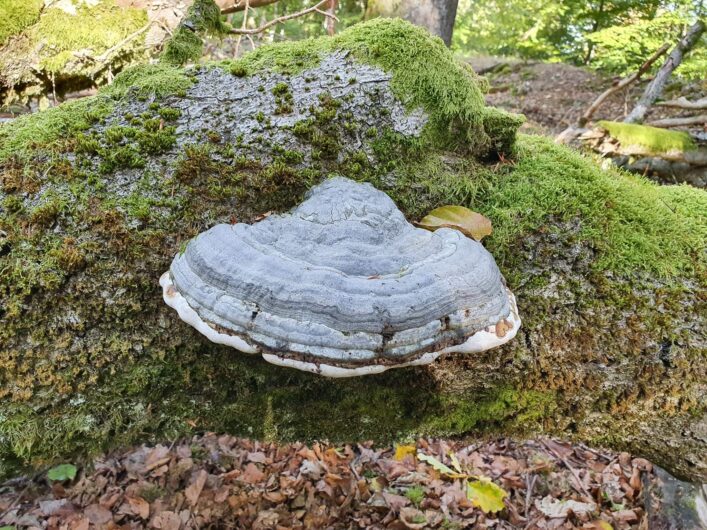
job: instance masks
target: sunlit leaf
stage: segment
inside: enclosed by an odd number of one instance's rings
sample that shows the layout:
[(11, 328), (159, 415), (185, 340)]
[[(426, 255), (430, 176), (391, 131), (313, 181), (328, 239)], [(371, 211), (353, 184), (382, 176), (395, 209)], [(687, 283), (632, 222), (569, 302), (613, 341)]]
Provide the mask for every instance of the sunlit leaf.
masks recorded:
[(406, 456), (414, 456), (416, 452), (416, 447), (411, 445), (396, 445), (394, 459), (398, 461), (402, 461)]
[(480, 480), (469, 482), (467, 489), (467, 496), (474, 506), (478, 507), (486, 513), (495, 513), (504, 509), (505, 506), (503, 500), (508, 494), (505, 490), (495, 484), (485, 477), (481, 477)]
[(47, 473), (47, 479), (54, 481), (59, 481), (72, 480), (76, 477), (77, 469), (73, 464), (62, 464), (50, 469)]
[(452, 478), (466, 478), (466, 475), (458, 473), (434, 457), (423, 453), (418, 451), (417, 456), (418, 459), (432, 466), (436, 470), (441, 473), (447, 475)]
[(458, 459), (457, 458), (455, 453), (451, 451), (450, 451), (448, 456), (449, 456), (452, 463), (452, 467), (459, 473), (461, 474), (462, 473), (462, 469)]
[(492, 224), (490, 220), (481, 214), (472, 211), (462, 206), (448, 205), (433, 210), (420, 221), (416, 225), (429, 230), (435, 230), (442, 227), (457, 229), (467, 236), (479, 241), (492, 233)]

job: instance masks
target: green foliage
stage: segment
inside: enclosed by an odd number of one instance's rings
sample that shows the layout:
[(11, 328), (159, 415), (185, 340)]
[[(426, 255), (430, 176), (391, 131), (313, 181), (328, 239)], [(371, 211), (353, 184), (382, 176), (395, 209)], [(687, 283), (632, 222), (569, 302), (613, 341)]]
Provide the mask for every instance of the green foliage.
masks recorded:
[[(465, 53), (480, 53), (586, 64), (618, 74), (633, 71), (664, 43), (674, 44), (686, 26), (704, 13), (700, 5), (690, 0), (649, 0), (642, 2), (631, 0), (562, 1), (522, 0), (461, 0), (456, 21), (453, 44), (454, 48)], [(707, 61), (706, 38), (687, 58), (677, 71), (678, 75), (697, 78), (704, 72)]]
[(623, 147), (636, 146), (645, 148), (649, 154), (662, 154), (674, 151), (688, 151), (697, 149), (696, 141), (688, 134), (680, 131), (671, 131), (659, 128), (636, 124), (632, 124), (620, 122), (601, 121), (596, 124), (607, 130), (611, 136), (617, 139)]
[(18, 34), (25, 28), (35, 23), (38, 19), (44, 4), (43, 0), (4, 0), (0, 5), (0, 46), (11, 36)]
[(422, 501), (425, 497), (425, 490), (421, 485), (416, 485), (409, 488), (405, 491), (405, 495), (417, 508)]
[(158, 64), (148, 64), (132, 66), (121, 72), (115, 79), (112, 84), (105, 88), (101, 93), (110, 96), (114, 99), (119, 99), (123, 97), (131, 90), (135, 91), (136, 98), (153, 96), (159, 98), (174, 94), (179, 95), (192, 86), (193, 82), (191, 78), (187, 76), (184, 70), (167, 64), (160, 63)]
[[(622, 75), (635, 72), (642, 63), (664, 44), (668, 43), (673, 46), (678, 37), (691, 22), (687, 12), (668, 12), (651, 19), (637, 21), (631, 24), (612, 26), (589, 34), (585, 37), (594, 48), (591, 62), (592, 66)], [(703, 35), (701, 41), (676, 70), (674, 74), (687, 78), (702, 79), (707, 68), (707, 35)]]
[(72, 464), (61, 464), (50, 469), (47, 473), (47, 478), (52, 481), (61, 481), (72, 480), (76, 477), (77, 471), (77, 467)]

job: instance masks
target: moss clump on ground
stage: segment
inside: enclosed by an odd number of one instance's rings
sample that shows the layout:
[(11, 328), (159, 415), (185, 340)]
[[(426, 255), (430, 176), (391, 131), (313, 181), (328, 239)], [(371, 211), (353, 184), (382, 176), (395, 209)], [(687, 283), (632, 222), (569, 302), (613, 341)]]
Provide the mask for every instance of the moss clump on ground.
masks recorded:
[(644, 148), (648, 154), (658, 155), (676, 151), (684, 152), (697, 149), (696, 143), (689, 134), (679, 131), (671, 131), (650, 126), (620, 122), (600, 121), (596, 125), (608, 131), (610, 135), (619, 141), (622, 147), (626, 148), (633, 146)]
[(11, 36), (19, 34), (23, 29), (35, 23), (38, 19), (44, 4), (43, 0), (4, 0), (0, 5), (0, 46)]
[(430, 37), (428, 32), (400, 19), (376, 19), (365, 24), (355, 25), (333, 38), (323, 38), (264, 46), (247, 55), (229, 67), (240, 76), (245, 71), (252, 73), (268, 70), (289, 74), (297, 73), (317, 65), (324, 54), (339, 50), (350, 51), (357, 60), (379, 66), (393, 75), (391, 83), (394, 93), (410, 108), (422, 107), (428, 114), (430, 122), (425, 132), (433, 144), (448, 149), (464, 150), (481, 155), (500, 147), (509, 154), (517, 128), (524, 122), (522, 117), (494, 109), (486, 109), (484, 100), (485, 82), (474, 73), (468, 65), (458, 62), (439, 39)]

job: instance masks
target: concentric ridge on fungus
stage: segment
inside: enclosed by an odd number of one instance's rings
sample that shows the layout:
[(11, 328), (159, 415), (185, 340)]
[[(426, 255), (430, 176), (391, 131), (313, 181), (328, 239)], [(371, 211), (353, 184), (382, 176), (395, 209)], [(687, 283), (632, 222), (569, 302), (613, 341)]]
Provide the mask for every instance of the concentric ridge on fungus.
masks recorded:
[(492, 257), (481, 244), (452, 229), (444, 228), (431, 232), (412, 226), (384, 192), (339, 176), (310, 189), (305, 201), (288, 214), (272, 216), (254, 224), (220, 224), (195, 237), (160, 280), (165, 302), (178, 311), (180, 317), (215, 343), (225, 344), (248, 353), (261, 353), (268, 362), (334, 377), (354, 376), (381, 372), (389, 368), (430, 363), (442, 353), (475, 353), (495, 347), (513, 339), (520, 325), (515, 301)]

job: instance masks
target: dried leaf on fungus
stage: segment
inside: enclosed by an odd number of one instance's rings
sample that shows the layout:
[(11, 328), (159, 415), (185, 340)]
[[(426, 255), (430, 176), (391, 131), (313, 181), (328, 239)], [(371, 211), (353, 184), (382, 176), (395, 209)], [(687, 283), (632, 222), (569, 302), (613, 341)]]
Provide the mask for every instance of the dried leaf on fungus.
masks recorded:
[(492, 223), (488, 218), (482, 215), (462, 206), (446, 205), (433, 210), (423, 218), (420, 222), (416, 223), (420, 227), (433, 231), (439, 228), (452, 228), (458, 230), (467, 236), (479, 241), (492, 233)]

